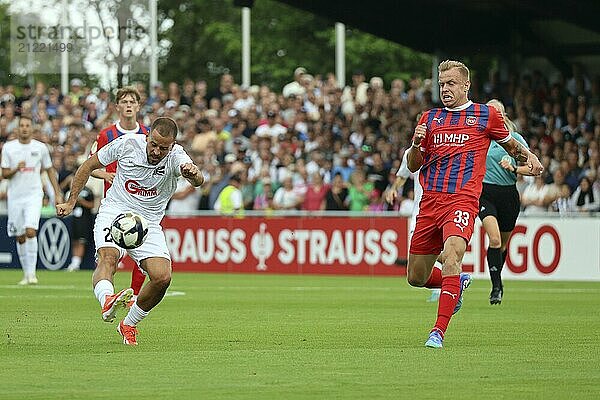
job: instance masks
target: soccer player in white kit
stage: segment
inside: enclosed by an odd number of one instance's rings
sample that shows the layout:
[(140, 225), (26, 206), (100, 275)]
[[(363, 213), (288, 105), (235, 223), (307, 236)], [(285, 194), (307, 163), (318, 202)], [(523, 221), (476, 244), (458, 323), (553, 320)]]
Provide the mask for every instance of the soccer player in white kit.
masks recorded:
[[(408, 242), (410, 242), (415, 229), (417, 216), (419, 213), (419, 207), (422, 195), (423, 195), (423, 189), (419, 180), (419, 170), (412, 172), (408, 169), (407, 160), (408, 151), (405, 151), (402, 160), (401, 164), (396, 173), (396, 180), (386, 194), (386, 201), (392, 205), (398, 195), (398, 190), (406, 182), (409, 177), (412, 177), (414, 184), (414, 204), (412, 209), (408, 235)], [(428, 300), (430, 302), (438, 301), (441, 289), (431, 289), (431, 294)], [(436, 262), (435, 267), (439, 267), (439, 263)]]
[(183, 176), (195, 187), (202, 185), (204, 178), (201, 172), (181, 146), (175, 143), (178, 127), (173, 119), (161, 116), (154, 121), (148, 135), (124, 135), (110, 142), (82, 164), (73, 178), (71, 193), (67, 202), (57, 205), (57, 215), (66, 216), (72, 211), (79, 193), (93, 170), (117, 161), (118, 166), (112, 185), (101, 203), (94, 228), (97, 264), (93, 276), (94, 293), (101, 305), (103, 321), (111, 322), (115, 319), (117, 308), (124, 308), (133, 295), (133, 290), (128, 288), (114, 294), (113, 278), (119, 260), (125, 251), (113, 242), (110, 233), (110, 226), (116, 216), (127, 211), (138, 213), (148, 221), (148, 237), (140, 247), (127, 250), (128, 254), (149, 277), (149, 281), (143, 287), (137, 299), (116, 330), (122, 335), (124, 344), (137, 345), (137, 324), (162, 300), (171, 280), (171, 261), (160, 223), (164, 215), (167, 204), (176, 189), (178, 177)]
[(37, 284), (36, 268), (38, 257), (38, 251), (37, 230), (38, 230), (43, 197), (43, 188), (41, 176), (41, 171), (46, 171), (55, 193), (56, 203), (62, 202), (62, 193), (57, 182), (57, 174), (52, 164), (48, 148), (45, 144), (32, 138), (33, 130), (31, 117), (23, 115), (19, 120), (17, 139), (9, 141), (3, 146), (1, 166), (3, 177), (9, 180), (7, 193), (8, 213), (7, 229), (9, 237), (16, 237), (17, 243), (17, 252), (24, 275), (23, 279), (19, 282), (20, 285)]

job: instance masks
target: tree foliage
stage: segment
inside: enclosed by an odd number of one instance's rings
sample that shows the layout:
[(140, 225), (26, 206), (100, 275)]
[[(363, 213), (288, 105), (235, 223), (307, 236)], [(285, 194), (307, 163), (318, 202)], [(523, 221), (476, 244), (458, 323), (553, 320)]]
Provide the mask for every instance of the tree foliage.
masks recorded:
[[(214, 85), (222, 73), (231, 72), (237, 82), (241, 82), (241, 10), (229, 1), (207, 0), (192, 0), (185, 2), (170, 0), (160, 0), (159, 5), (160, 23), (170, 18), (174, 22), (171, 28), (161, 33), (161, 38), (170, 41), (169, 55), (161, 59), (160, 80), (181, 82), (182, 78), (205, 79)], [(335, 71), (335, 39), (334, 22), (271, 0), (256, 0), (251, 12), (251, 79), (253, 83), (266, 83), (274, 89), (279, 89), (293, 78), (293, 70), (298, 66), (304, 66), (311, 74), (324, 74)], [(346, 33), (346, 57), (347, 79), (353, 70), (361, 69), (367, 77), (378, 75), (383, 77), (387, 85), (394, 78), (407, 78), (414, 74), (423, 76), (428, 75), (431, 67), (431, 57), (408, 49), (398, 44), (349, 28)]]

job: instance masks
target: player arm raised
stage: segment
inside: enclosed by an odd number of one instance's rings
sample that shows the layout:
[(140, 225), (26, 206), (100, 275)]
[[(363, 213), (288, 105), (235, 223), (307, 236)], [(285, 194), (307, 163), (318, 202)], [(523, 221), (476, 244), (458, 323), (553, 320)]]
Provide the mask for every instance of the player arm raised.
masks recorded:
[(423, 156), (420, 147), (422, 141), (425, 137), (427, 127), (426, 124), (419, 124), (415, 129), (412, 144), (408, 151), (407, 160), (408, 169), (412, 172), (416, 172), (422, 166), (423, 162)]
[(71, 185), (71, 189), (69, 197), (67, 201), (56, 206), (56, 212), (59, 217), (63, 217), (69, 215), (72, 211), (77, 201), (78, 196), (88, 180), (93, 170), (104, 167), (104, 165), (99, 161), (97, 153), (87, 159), (77, 170), (73, 178)]
[(537, 157), (515, 138), (511, 137), (508, 141), (499, 143), (517, 162), (525, 164), (526, 168), (530, 171), (530, 174), (535, 176), (539, 175), (543, 172), (544, 168), (541, 164)]
[(191, 163), (185, 163), (180, 165), (181, 175), (185, 178), (195, 187), (201, 186), (204, 182), (204, 176), (200, 170), (195, 164)]

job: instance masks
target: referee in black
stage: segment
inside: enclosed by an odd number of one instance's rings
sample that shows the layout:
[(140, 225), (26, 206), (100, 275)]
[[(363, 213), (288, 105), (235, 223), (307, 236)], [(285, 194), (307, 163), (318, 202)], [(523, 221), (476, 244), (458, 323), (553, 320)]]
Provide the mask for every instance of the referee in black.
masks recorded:
[[(487, 260), (492, 284), (492, 288), (489, 300), (492, 305), (501, 304), (503, 293), (503, 287), (501, 273), (507, 255), (506, 246), (514, 228), (520, 209), (520, 197), (516, 187), (517, 174), (531, 175), (527, 166), (518, 166), (513, 158), (496, 142), (492, 141), (487, 153), (486, 166), (486, 172), (483, 182), (483, 189), (479, 201), (480, 207), (478, 215), (489, 238), (489, 246), (487, 250)], [(516, 130), (516, 126), (506, 115), (504, 106), (500, 101), (493, 99), (486, 104), (498, 110), (503, 116), (506, 128), (515, 139), (528, 148), (526, 141)]]

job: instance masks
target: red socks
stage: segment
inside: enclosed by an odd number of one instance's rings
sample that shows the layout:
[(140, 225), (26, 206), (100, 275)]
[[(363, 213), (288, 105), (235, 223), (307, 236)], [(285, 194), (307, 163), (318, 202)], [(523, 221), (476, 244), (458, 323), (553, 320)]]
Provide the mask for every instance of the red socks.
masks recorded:
[(145, 279), (145, 275), (141, 272), (137, 266), (134, 266), (133, 271), (132, 269), (131, 287), (134, 291), (134, 295), (138, 295), (141, 289)]
[(441, 269), (434, 267), (433, 266), (431, 274), (428, 280), (425, 284), (424, 286), (427, 288), (432, 289), (437, 289), (441, 287), (443, 282), (442, 277), (442, 273)]
[[(460, 296), (460, 275), (450, 275), (441, 277), (441, 292), (439, 300), (437, 319), (434, 328), (440, 331), (443, 336), (447, 328), (455, 308)], [(438, 273), (441, 275), (441, 271)]]

